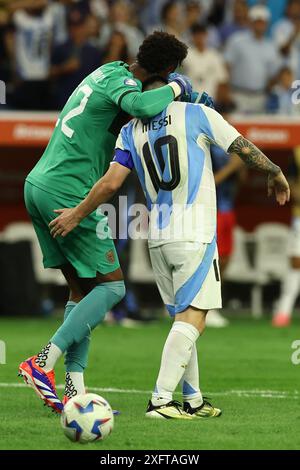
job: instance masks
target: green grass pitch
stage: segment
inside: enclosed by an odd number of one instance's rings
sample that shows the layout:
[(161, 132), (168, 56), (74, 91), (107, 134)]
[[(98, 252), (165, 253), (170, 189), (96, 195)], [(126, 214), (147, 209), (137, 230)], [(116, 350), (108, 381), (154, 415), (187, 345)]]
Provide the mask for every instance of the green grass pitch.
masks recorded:
[[(104, 441), (84, 446), (69, 442), (63, 435), (58, 417), (45, 408), (29, 387), (17, 386), (23, 382), (16, 376), (18, 363), (40, 349), (59, 325), (59, 320), (0, 319), (0, 339), (7, 343), (7, 365), (0, 365), (0, 449), (84, 449), (97, 450), (126, 449), (130, 450), (143, 449), (163, 450), (180, 449), (300, 449), (300, 365), (292, 365), (292, 342), (300, 338), (300, 324), (297, 320), (289, 329), (274, 331), (266, 321), (242, 320), (233, 320), (229, 328), (218, 330), (207, 329), (203, 337), (199, 339), (198, 346), (202, 389), (223, 412), (222, 418), (189, 422), (148, 420), (144, 418), (144, 411), (156, 378), (162, 347), (170, 325), (167, 320), (130, 330), (115, 326), (101, 326), (94, 331), (86, 380), (91, 392), (96, 387), (96, 392), (108, 399), (113, 407), (122, 412), (116, 419), (114, 432)], [(63, 383), (63, 363), (57, 368), (57, 384)]]

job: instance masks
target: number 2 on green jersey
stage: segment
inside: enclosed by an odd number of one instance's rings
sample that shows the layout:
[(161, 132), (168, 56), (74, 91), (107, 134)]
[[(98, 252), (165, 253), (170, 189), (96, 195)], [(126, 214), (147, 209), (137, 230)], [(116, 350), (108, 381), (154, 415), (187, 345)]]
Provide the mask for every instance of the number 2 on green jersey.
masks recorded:
[[(82, 114), (87, 104), (89, 98), (93, 92), (93, 89), (88, 85), (86, 84), (82, 86), (77, 90), (76, 95), (80, 92), (84, 94), (84, 96), (81, 101), (79, 105), (68, 112), (64, 117), (61, 122), (61, 129), (62, 131), (67, 137), (72, 138), (74, 131), (74, 130), (66, 123), (73, 118)], [(58, 126), (59, 122), (59, 120), (57, 124)]]

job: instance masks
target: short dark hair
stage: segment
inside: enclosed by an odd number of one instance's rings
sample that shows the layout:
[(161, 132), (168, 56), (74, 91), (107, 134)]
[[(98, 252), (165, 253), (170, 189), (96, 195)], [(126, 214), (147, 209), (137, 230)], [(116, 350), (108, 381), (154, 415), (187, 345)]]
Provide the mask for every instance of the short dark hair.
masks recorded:
[(139, 49), (137, 56), (138, 64), (148, 72), (151, 73), (158, 73), (165, 70), (173, 68), (175, 70), (182, 62), (186, 57), (188, 48), (187, 45), (180, 41), (173, 35), (160, 31), (155, 31), (154, 33), (146, 37)]
[(191, 26), (191, 34), (193, 35), (201, 33), (203, 34), (207, 33), (207, 26), (204, 24), (200, 23), (196, 23)]
[(86, 12), (80, 10), (80, 9), (73, 7), (68, 11), (67, 16), (67, 23), (68, 27), (76, 26), (80, 26), (85, 23), (86, 19), (87, 21), (87, 16)]

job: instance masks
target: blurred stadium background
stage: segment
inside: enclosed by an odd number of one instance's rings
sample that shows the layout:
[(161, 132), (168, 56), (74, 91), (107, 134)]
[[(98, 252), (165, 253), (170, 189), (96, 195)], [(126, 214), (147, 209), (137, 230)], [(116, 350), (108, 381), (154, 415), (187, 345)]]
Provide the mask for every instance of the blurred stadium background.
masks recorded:
[[(295, 167), (299, 153), (300, 107), (292, 102), (292, 83), (300, 77), (300, 0), (196, 0), (192, 1), (138, 0), (131, 1), (119, 0), (0, 0), (0, 77), (1, 81), (0, 130), (0, 214), (0, 316), (29, 315), (38, 317), (54, 315), (63, 308), (67, 293), (64, 281), (58, 272), (43, 269), (38, 245), (23, 204), (23, 179), (40, 157), (51, 135), (58, 113), (70, 94), (85, 76), (103, 63), (116, 60), (133, 61), (139, 46), (146, 34), (156, 29), (164, 29), (189, 43), (190, 51), (182, 70), (192, 78), (195, 90), (206, 91), (213, 96), (218, 110), (226, 115), (241, 132), (260, 147), (286, 172)], [(236, 316), (248, 311), (255, 317), (270, 315), (279, 296), (281, 283), (289, 267), (288, 238), (293, 209), (291, 204), (282, 208), (277, 207), (273, 199), (267, 199), (265, 177), (257, 173), (242, 171), (231, 180), (228, 190), (235, 221), (233, 250), (224, 275), (224, 298), (226, 311)], [(146, 320), (163, 315), (163, 308), (153, 279), (145, 240), (117, 242), (129, 289), (125, 304), (114, 312), (114, 319), (122, 322), (125, 318)], [(134, 175), (123, 191), (133, 201), (142, 201)], [(252, 7), (259, 4), (266, 8), (253, 11)]]

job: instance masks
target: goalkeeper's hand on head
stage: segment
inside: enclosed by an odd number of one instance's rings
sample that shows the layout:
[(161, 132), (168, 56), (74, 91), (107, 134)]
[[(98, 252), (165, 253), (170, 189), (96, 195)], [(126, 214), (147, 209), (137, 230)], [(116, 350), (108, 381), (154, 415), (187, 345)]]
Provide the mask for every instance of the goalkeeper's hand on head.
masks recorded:
[(180, 98), (181, 101), (199, 104), (203, 104), (208, 107), (215, 109), (214, 102), (212, 98), (205, 91), (201, 94), (197, 92), (193, 91), (191, 80), (186, 76), (175, 72), (168, 75), (168, 82), (176, 82), (181, 88), (182, 92)]
[(190, 96), (192, 93), (192, 84), (190, 80), (187, 76), (175, 72), (168, 75), (168, 82), (175, 82), (180, 86), (181, 90), (181, 98), (184, 97)]

